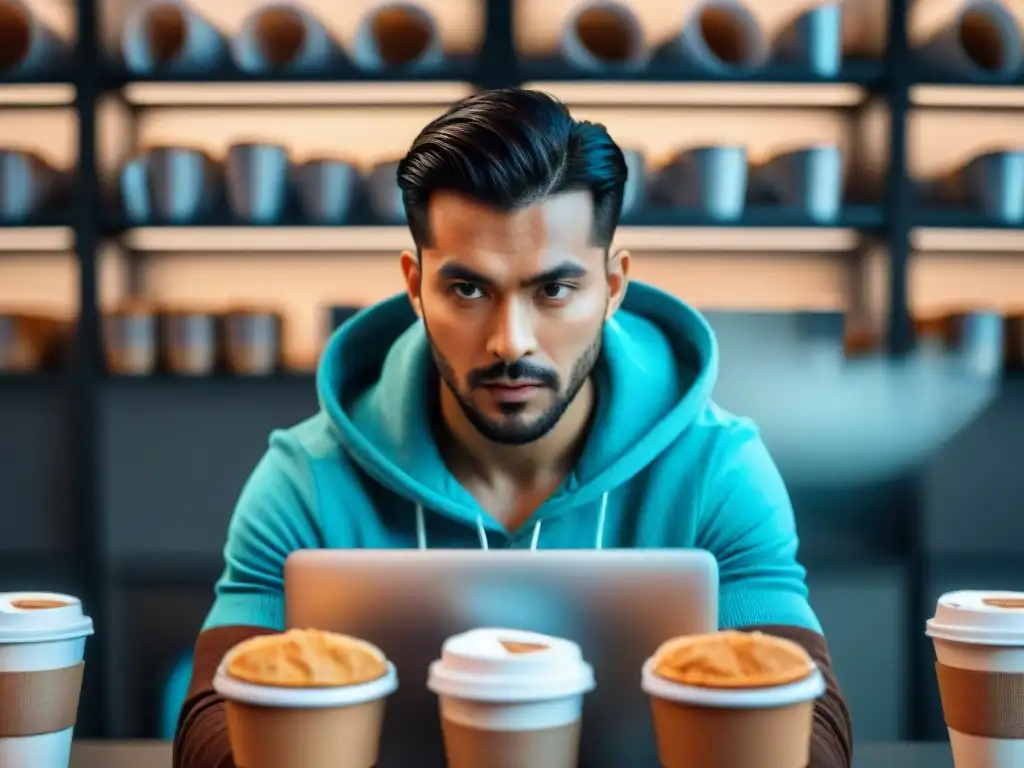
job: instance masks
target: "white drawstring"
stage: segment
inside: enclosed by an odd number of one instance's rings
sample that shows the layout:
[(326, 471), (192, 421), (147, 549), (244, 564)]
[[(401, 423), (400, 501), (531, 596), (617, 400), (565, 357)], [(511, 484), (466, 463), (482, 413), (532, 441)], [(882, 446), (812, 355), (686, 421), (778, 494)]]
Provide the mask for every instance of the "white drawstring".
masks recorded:
[[(606, 491), (601, 497), (594, 545), (594, 549), (599, 550), (603, 548), (603, 536), (606, 523), (608, 500), (608, 495)], [(422, 504), (415, 504), (417, 548), (424, 551), (428, 548), (424, 510)], [(476, 525), (481, 550), (489, 550), (489, 545), (486, 529), (483, 523), (482, 515), (477, 514)], [(532, 533), (530, 550), (534, 551), (538, 549), (542, 520), (538, 520), (535, 524)]]
[(423, 550), (428, 549), (427, 544), (424, 515), (422, 506), (417, 504), (415, 509), (417, 542), (418, 549)]
[(603, 543), (603, 535), (605, 526), (608, 500), (608, 494), (607, 492), (602, 495), (596, 532), (594, 549), (598, 550), (602, 549)]
[(531, 539), (531, 543), (530, 550), (535, 551), (538, 547), (540, 532), (541, 530), (542, 520), (538, 519), (534, 527), (533, 532)]
[(486, 531), (482, 519), (482, 515), (478, 514), (476, 520), (476, 524), (478, 536), (480, 543), (481, 550), (489, 550), (489, 544)]

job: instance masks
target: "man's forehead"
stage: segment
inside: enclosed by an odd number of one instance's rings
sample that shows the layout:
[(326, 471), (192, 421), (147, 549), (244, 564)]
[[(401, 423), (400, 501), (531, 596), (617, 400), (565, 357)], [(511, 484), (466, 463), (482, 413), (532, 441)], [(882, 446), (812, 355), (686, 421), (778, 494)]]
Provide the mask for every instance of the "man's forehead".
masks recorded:
[(456, 193), (440, 192), (432, 196), (428, 210), (432, 245), (438, 251), (484, 248), (491, 250), (508, 250), (541, 249), (548, 245), (558, 248), (580, 248), (589, 244), (593, 221), (593, 209), (590, 195), (584, 191), (555, 195), (512, 211), (502, 211)]

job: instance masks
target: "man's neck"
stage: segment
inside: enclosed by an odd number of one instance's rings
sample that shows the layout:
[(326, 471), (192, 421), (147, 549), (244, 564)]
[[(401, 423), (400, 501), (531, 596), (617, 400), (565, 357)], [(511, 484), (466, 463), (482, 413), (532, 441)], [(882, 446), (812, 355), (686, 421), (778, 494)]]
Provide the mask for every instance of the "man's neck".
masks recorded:
[(526, 445), (505, 445), (488, 440), (470, 423), (451, 390), (442, 384), (440, 388), (440, 406), (444, 436), (439, 441), (442, 454), (454, 475), (465, 484), (469, 481), (490, 486), (513, 484), (526, 490), (540, 483), (547, 484), (555, 477), (559, 483), (572, 471), (585, 440), (595, 399), (593, 382), (588, 379), (553, 429), (541, 438)]

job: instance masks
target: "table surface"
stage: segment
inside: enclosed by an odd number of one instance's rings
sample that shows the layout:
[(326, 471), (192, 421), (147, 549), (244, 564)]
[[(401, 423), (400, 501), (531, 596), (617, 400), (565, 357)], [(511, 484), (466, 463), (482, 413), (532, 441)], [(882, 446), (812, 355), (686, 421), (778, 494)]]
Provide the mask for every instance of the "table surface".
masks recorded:
[[(141, 741), (118, 742), (114, 741), (80, 741), (74, 746), (70, 768), (171, 768), (171, 747), (167, 742)], [(855, 751), (855, 768), (953, 768), (948, 743), (893, 743), (859, 745)]]

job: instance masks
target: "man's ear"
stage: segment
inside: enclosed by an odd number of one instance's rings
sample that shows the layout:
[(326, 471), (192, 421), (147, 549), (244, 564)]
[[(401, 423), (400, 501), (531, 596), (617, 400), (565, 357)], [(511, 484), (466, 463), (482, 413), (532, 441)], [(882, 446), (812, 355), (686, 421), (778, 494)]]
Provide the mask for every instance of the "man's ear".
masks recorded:
[(621, 250), (608, 257), (607, 274), (609, 297), (606, 319), (610, 319), (621, 304), (625, 297), (628, 286), (631, 261), (631, 256), (628, 250)]
[(406, 287), (407, 294), (414, 310), (418, 316), (422, 317), (421, 294), (421, 270), (419, 259), (411, 251), (404, 251), (400, 258), (401, 268)]

